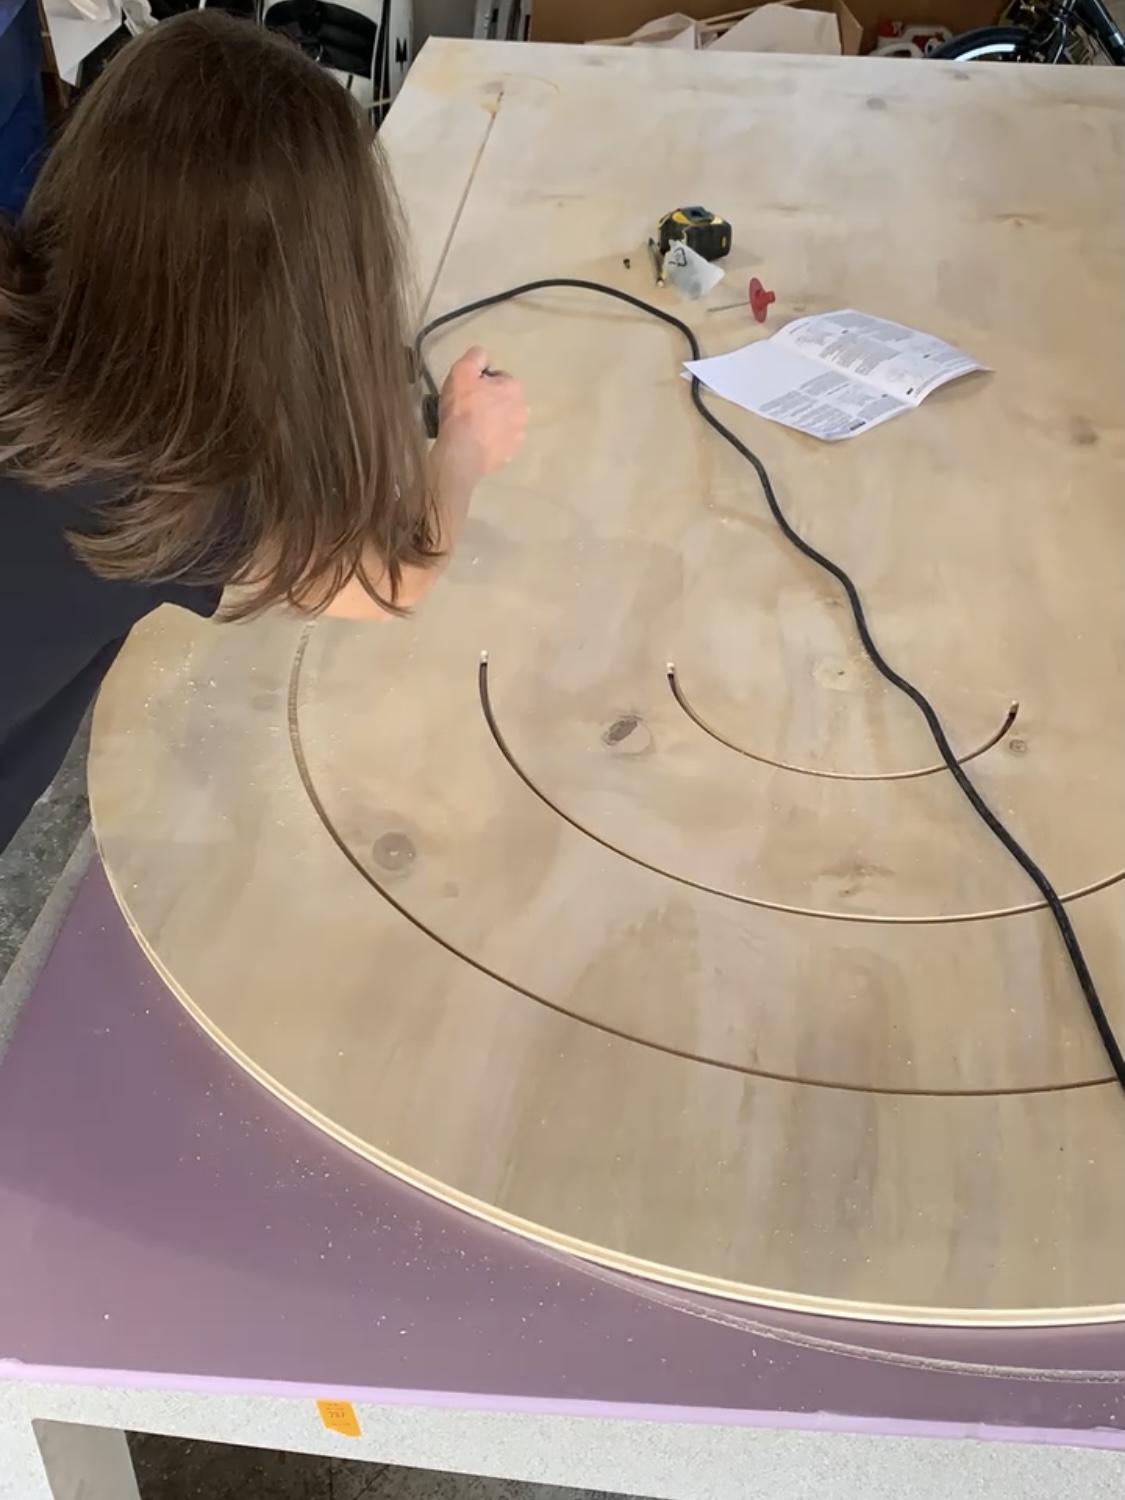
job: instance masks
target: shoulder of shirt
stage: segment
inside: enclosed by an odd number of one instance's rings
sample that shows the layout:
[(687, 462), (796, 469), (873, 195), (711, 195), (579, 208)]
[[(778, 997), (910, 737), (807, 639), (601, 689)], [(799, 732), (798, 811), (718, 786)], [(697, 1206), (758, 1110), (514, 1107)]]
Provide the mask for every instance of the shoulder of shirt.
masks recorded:
[[(96, 520), (100, 507), (115, 497), (112, 482), (89, 480), (53, 489), (38, 487), (17, 473), (0, 468), (0, 547), (6, 530), (5, 511), (12, 505), (18, 507), (18, 515), (13, 517), (17, 535), (22, 532), (61, 534), (73, 530), (82, 531)], [(222, 589), (217, 585), (178, 580), (151, 583), (108, 580), (99, 580), (106, 590), (146, 595), (153, 604), (163, 602), (174, 603), (205, 616), (214, 615), (221, 601)], [(87, 571), (80, 560), (72, 554), (74, 567)]]
[(18, 502), (41, 507), (44, 516), (65, 527), (80, 525), (86, 520), (92, 519), (103, 504), (113, 497), (113, 487), (105, 481), (86, 480), (56, 488), (42, 488), (13, 470), (0, 467), (0, 503)]

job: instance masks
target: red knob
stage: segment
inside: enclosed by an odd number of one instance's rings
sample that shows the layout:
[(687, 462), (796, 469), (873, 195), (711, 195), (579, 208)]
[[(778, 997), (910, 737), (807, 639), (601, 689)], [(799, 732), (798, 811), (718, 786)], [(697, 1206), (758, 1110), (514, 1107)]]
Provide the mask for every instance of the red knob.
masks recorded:
[(764, 322), (766, 318), (768, 307), (776, 301), (775, 293), (765, 289), (757, 277), (750, 279), (748, 291), (750, 309), (755, 320), (760, 323)]

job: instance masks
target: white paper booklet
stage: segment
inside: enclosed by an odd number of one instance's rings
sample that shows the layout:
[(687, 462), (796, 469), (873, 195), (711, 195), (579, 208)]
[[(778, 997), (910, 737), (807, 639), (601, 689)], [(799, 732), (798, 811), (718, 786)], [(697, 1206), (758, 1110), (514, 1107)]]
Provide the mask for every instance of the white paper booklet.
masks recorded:
[(985, 367), (945, 342), (891, 321), (849, 310), (797, 319), (767, 340), (760, 340), (730, 354), (685, 363), (686, 370), (717, 395), (752, 412), (827, 442), (849, 438), (916, 407), (937, 387)]

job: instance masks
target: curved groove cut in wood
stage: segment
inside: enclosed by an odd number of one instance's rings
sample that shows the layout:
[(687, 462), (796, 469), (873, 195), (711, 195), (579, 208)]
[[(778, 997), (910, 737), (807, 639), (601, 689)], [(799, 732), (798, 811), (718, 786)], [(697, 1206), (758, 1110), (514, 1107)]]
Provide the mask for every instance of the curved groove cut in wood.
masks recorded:
[[(760, 754), (739, 744), (714, 727), (694, 708), (683, 689), (675, 664), (670, 662), (667, 671), (667, 679), (671, 693), (678, 706), (695, 725), (713, 739), (738, 754), (759, 764), (795, 774), (844, 781), (868, 781), (889, 782), (911, 780), (948, 771), (941, 761), (928, 766), (900, 771), (867, 773), (838, 771), (789, 763)], [(1000, 742), (1015, 725), (1019, 711), (1019, 701), (1013, 701), (999, 727), (977, 747), (957, 759), (962, 767), (982, 755)]]
[[(457, 959), (534, 1004), (600, 1032), (609, 1037), (707, 1067), (775, 1082), (893, 1097), (994, 1097), (1057, 1092), (1064, 1089), (1081, 1089), (1114, 1084), (1112, 1075), (1101, 1075), (1060, 1084), (1024, 1085), (1016, 1087), (946, 1089), (907, 1085), (900, 1087), (844, 1083), (807, 1074), (791, 1074), (760, 1067), (740, 1065), (722, 1057), (672, 1047), (572, 1010), (498, 972), (443, 937), (397, 899), (387, 882), (378, 879), (337, 831), (318, 791), (301, 743), (299, 702), (301, 670), (312, 631), (311, 625), (302, 634), (295, 654), (287, 702), (287, 716), (290, 744), (303, 789), (323, 827), (347, 862), (399, 915)], [(487, 705), (486, 673), (487, 657), (481, 657), (482, 699)]]
[[(478, 670), (478, 686), (482, 713), (497, 749), (512, 771), (536, 798), (578, 832), (614, 854), (656, 874), (695, 890), (749, 906), (816, 919), (884, 925), (948, 925), (1006, 918), (1047, 909), (1041, 900), (991, 910), (925, 915), (890, 915), (801, 907), (715, 886), (661, 867), (635, 854), (597, 832), (576, 818), (546, 794), (524, 769), (510, 748), (496, 719), (489, 690), (488, 653), (483, 651)], [(1092, 881), (1082, 887), (1059, 895), (1065, 905), (1125, 881), (1125, 868)], [(971, 809), (966, 805), (966, 816), (971, 816)]]

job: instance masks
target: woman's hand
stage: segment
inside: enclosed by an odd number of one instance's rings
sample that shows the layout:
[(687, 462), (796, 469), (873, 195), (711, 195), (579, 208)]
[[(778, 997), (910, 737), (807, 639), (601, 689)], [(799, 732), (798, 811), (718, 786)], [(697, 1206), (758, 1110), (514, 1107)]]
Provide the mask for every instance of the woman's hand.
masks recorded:
[(453, 365), (440, 393), (439, 445), (443, 449), (442, 466), (452, 465), (460, 482), (473, 488), (480, 480), (512, 461), (521, 447), (527, 425), (527, 410), (519, 383), (505, 373), (490, 371), (488, 355), (480, 347), (473, 347)]
[[(480, 480), (512, 460), (521, 446), (528, 416), (519, 384), (506, 374), (490, 371), (487, 353), (474, 347), (454, 364), (440, 393), (439, 435), (430, 454), (430, 470), (437, 515), (439, 556), (434, 566), (404, 568), (395, 602), (410, 609), (422, 600), (446, 566), (463, 530), (473, 492)], [(324, 613), (344, 619), (369, 620), (389, 617), (353, 577), (329, 603)], [(372, 556), (364, 560), (365, 571), (382, 588), (388, 587), (382, 560)]]

